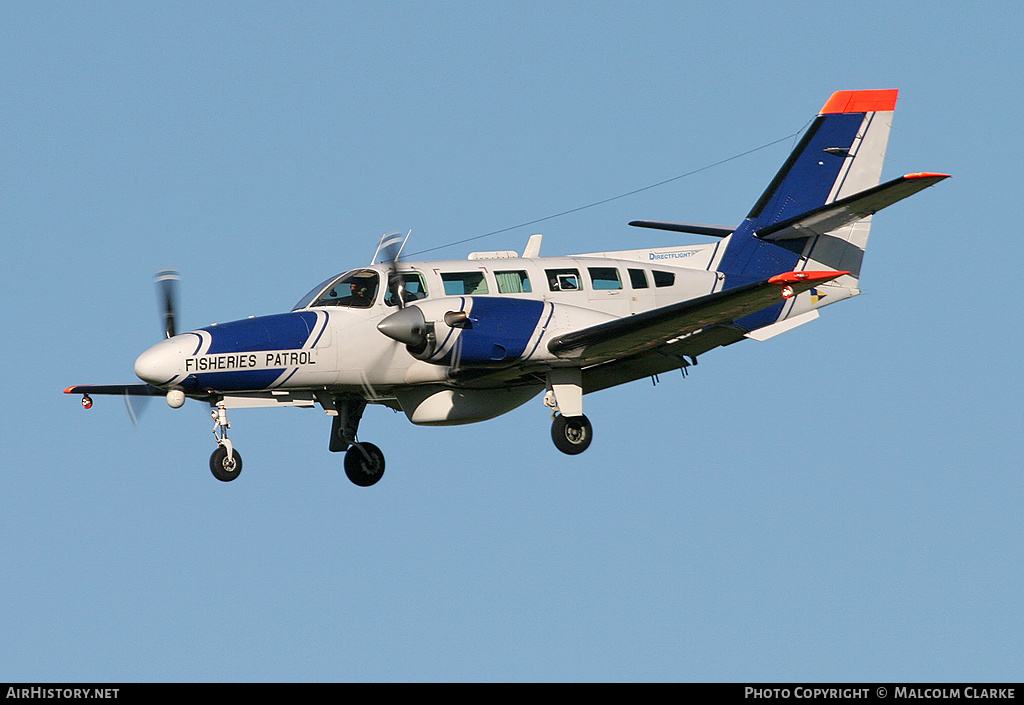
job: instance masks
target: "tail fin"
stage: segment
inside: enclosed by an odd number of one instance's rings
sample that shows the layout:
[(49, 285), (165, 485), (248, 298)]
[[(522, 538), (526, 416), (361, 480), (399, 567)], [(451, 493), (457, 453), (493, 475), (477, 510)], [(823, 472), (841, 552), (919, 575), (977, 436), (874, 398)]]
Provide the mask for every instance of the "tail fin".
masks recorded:
[(826, 234), (792, 227), (786, 235), (778, 234), (769, 240), (763, 233), (777, 225), (799, 222), (799, 217), (878, 186), (897, 96), (897, 90), (836, 91), (829, 99), (744, 221), (731, 236), (718, 268), (727, 277), (726, 286), (794, 270), (841, 270), (851, 272), (836, 283), (855, 287), (870, 227), (870, 215), (845, 223)]

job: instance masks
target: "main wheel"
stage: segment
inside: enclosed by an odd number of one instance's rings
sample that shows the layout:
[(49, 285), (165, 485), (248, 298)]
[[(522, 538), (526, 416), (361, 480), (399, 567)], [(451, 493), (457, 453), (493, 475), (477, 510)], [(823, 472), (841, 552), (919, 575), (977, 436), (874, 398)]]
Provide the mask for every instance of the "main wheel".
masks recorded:
[(554, 444), (561, 452), (572, 455), (584, 452), (589, 446), (593, 437), (593, 433), (591, 424), (585, 415), (570, 417), (556, 415), (553, 421), (551, 432)]
[(217, 449), (212, 454), (210, 460), (210, 469), (215, 478), (224, 482), (228, 482), (237, 478), (241, 471), (242, 467), (242, 461), (239, 453), (233, 449), (230, 459), (226, 449), (223, 445), (218, 445)]
[(356, 486), (367, 487), (373, 485), (382, 477), (385, 467), (385, 460), (382, 451), (372, 443), (362, 442), (352, 444), (346, 453), (344, 463), (346, 475)]

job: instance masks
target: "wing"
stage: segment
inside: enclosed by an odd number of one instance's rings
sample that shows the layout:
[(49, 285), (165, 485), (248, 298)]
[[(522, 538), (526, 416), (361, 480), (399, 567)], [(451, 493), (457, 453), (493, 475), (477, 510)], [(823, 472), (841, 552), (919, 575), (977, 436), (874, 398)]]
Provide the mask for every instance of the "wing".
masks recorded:
[(817, 272), (785, 272), (773, 277), (642, 313), (593, 326), (556, 337), (548, 343), (548, 350), (559, 357), (577, 360), (587, 364), (596, 364), (621, 358), (635, 356), (713, 327), (726, 325), (847, 273), (835, 271)]
[(119, 385), (79, 385), (68, 387), (63, 391), (67, 394), (72, 394), (138, 396), (165, 396), (168, 391), (146, 384), (123, 384)]

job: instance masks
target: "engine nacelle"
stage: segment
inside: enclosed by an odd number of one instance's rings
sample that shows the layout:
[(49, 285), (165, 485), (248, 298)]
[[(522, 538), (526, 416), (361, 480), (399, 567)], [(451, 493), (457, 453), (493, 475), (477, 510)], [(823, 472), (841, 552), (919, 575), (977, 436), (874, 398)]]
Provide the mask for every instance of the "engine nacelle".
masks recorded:
[(550, 304), (539, 300), (490, 297), (454, 297), (411, 304), (384, 319), (377, 326), (382, 333), (404, 344), (414, 357), (434, 364), (448, 366), (502, 366), (529, 356), (544, 330), (545, 319), (550, 317)]
[(472, 296), (418, 301), (384, 318), (377, 326), (378, 330), (393, 339), (406, 344), (409, 353), (418, 359), (434, 364), (455, 368), (478, 367), (502, 367), (522, 360), (552, 357), (541, 344), (542, 338), (614, 319), (612, 315), (592, 310), (542, 300), (506, 297)]

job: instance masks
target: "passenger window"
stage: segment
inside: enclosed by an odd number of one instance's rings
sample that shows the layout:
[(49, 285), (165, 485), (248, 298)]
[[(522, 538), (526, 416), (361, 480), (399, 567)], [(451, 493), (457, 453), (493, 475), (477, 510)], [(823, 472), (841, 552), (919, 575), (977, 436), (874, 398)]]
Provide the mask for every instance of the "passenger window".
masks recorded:
[(485, 294), (489, 293), (486, 280), (482, 271), (475, 272), (455, 273), (442, 273), (441, 276), (443, 283), (445, 295), (450, 296)]
[(631, 285), (633, 289), (644, 289), (649, 287), (645, 271), (641, 269), (628, 269)]
[(377, 272), (370, 270), (363, 270), (344, 275), (339, 278), (325, 291), (317, 299), (313, 306), (337, 306), (361, 308), (368, 308), (372, 306), (376, 297), (379, 278)]
[(588, 269), (594, 291), (595, 290), (618, 290), (622, 289), (622, 285), (617, 268), (600, 268), (592, 267)]
[(406, 303), (427, 297), (427, 291), (421, 274), (417, 272), (402, 272), (390, 277), (387, 293), (384, 298), (385, 305), (394, 306), (398, 304), (398, 289), (402, 291), (402, 301)]
[(656, 288), (657, 287), (668, 287), (674, 285), (675, 273), (654, 270), (653, 275)]
[(552, 270), (545, 270), (549, 285), (550, 291), (574, 291), (582, 289), (581, 283), (578, 270), (574, 269), (554, 269)]
[(528, 293), (532, 291), (531, 285), (526, 271), (496, 271), (495, 276), (499, 293)]

